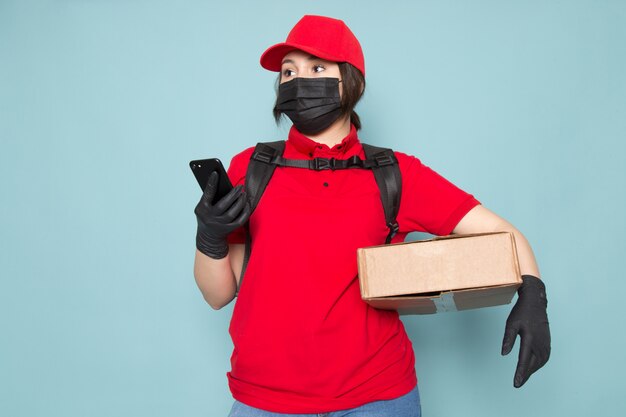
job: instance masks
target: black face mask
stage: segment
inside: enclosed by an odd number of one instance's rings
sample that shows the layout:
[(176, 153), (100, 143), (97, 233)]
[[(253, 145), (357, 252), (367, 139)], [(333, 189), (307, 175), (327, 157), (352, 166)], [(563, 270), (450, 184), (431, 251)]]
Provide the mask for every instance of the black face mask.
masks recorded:
[(330, 126), (341, 115), (341, 104), (339, 92), (339, 79), (326, 77), (310, 78), (297, 77), (279, 85), (278, 98), (276, 108), (287, 115), (292, 121), (297, 130), (305, 134), (316, 134)]

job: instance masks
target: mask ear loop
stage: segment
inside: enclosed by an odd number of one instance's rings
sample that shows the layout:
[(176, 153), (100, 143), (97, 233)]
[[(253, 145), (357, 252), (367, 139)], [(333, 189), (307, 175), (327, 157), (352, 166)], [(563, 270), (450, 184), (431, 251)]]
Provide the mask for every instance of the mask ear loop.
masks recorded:
[[(343, 80), (342, 79), (338, 81), (338, 84), (342, 82)], [(340, 93), (340, 95), (341, 95), (341, 94)], [(343, 103), (342, 104), (343, 106)]]

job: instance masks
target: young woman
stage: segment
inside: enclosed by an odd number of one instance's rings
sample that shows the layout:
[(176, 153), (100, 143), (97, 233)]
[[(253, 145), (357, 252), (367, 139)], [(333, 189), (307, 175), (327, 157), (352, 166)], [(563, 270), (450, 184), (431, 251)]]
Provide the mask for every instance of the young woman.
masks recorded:
[[(198, 221), (195, 278), (207, 302), (217, 310), (232, 301), (239, 287), (229, 331), (234, 344), (228, 381), (235, 400), (230, 416), (329, 415), (414, 417), (421, 414), (413, 349), (397, 312), (372, 308), (360, 299), (355, 249), (384, 243), (388, 233), (379, 190), (372, 172), (366, 169), (314, 170), (278, 166), (253, 213), (243, 186), (247, 168), (253, 146), (234, 156), (227, 173), (236, 188), (213, 205), (217, 176), (213, 175), (195, 211)], [(293, 121), (283, 155), (287, 159), (352, 158), (367, 159), (357, 133), (361, 125), (354, 108), (365, 88), (365, 65), (359, 42), (343, 21), (320, 16), (304, 16), (289, 33), (286, 42), (269, 47), (260, 58), (262, 67), (280, 74), (274, 115), (277, 121), (284, 113)], [(514, 226), (481, 205), (479, 201), (410, 155), (395, 151), (402, 178), (401, 204), (397, 219), (399, 229), (392, 242), (402, 242), (409, 232), (422, 231), (438, 235), (510, 230), (515, 236), (523, 281), (517, 302), (507, 321), (502, 352), (508, 354), (518, 333), (522, 339), (514, 386), (519, 387), (549, 359), (550, 346), (545, 294), (533, 253), (526, 239)], [(240, 279), (247, 221), (253, 248), (241, 286)]]

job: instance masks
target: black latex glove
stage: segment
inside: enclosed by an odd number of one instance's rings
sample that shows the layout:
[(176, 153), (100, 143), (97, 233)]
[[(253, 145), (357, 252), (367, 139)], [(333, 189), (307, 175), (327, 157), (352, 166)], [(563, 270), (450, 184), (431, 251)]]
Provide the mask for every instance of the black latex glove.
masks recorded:
[(518, 289), (518, 299), (507, 320), (502, 347), (502, 355), (507, 355), (512, 349), (518, 333), (521, 339), (518, 362), (514, 378), (514, 387), (519, 388), (526, 382), (531, 375), (539, 369), (548, 361), (551, 349), (550, 345), (551, 341), (546, 309), (547, 309), (547, 301), (544, 282), (532, 275), (522, 275), (523, 283)]
[(251, 213), (251, 208), (247, 201), (242, 185), (235, 187), (227, 194), (212, 205), (217, 188), (218, 180), (218, 174), (214, 171), (210, 175), (202, 197), (195, 209), (198, 225), (196, 239), (196, 246), (199, 251), (214, 259), (223, 259), (228, 253), (227, 235), (243, 225), (248, 219)]

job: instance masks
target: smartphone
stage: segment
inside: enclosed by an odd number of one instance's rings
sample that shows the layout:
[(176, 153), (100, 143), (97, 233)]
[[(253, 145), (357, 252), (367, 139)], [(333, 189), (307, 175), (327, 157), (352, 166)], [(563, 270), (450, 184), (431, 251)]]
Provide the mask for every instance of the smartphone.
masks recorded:
[(217, 171), (218, 175), (218, 183), (217, 190), (212, 203), (216, 202), (228, 193), (233, 187), (224, 168), (224, 167), (220, 160), (216, 158), (210, 158), (212, 159), (194, 160), (190, 161), (189, 165), (198, 183), (203, 191), (207, 185), (209, 176), (213, 171)]

